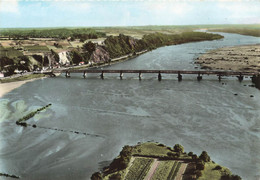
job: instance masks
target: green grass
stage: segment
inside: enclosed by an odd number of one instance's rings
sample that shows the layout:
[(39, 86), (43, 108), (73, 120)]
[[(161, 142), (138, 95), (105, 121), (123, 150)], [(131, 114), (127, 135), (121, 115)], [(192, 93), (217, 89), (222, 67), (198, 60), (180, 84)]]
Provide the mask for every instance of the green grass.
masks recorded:
[(174, 179), (178, 172), (181, 165), (181, 162), (175, 161), (174, 165), (173, 165), (171, 170), (167, 178), (168, 179)]
[(29, 51), (30, 52), (48, 52), (49, 50), (50, 49), (46, 46), (25, 46), (24, 49)]
[(23, 56), (23, 53), (13, 48), (6, 48), (0, 47), (0, 57), (6, 57), (4, 56), (11, 58), (17, 57), (19, 56)]
[[(172, 149), (165, 146), (159, 146), (159, 144), (151, 142), (147, 142), (140, 145), (137, 145), (135, 149), (133, 150), (133, 154), (136, 155), (140, 155), (158, 157), (170, 157), (166, 154), (169, 153), (176, 154), (176, 153), (172, 151)], [(191, 159), (191, 157), (186, 154), (181, 154), (179, 158), (187, 159)]]
[(144, 178), (148, 172), (154, 160), (153, 159), (145, 158), (136, 158), (133, 163), (131, 167), (130, 167), (128, 172), (125, 178), (127, 180), (132, 180), (137, 179), (139, 180), (144, 179)]
[(205, 168), (202, 172), (202, 176), (198, 179), (201, 180), (207, 180), (209, 179), (218, 180), (220, 179), (222, 175), (227, 174), (231, 174), (230, 170), (224, 167), (223, 166), (221, 170), (214, 170), (214, 168), (219, 164), (215, 164), (211, 162), (207, 162), (209, 163), (205, 163)]
[(223, 28), (225, 29), (213, 29), (209, 31), (213, 31), (222, 32), (230, 33), (234, 33), (243, 35), (247, 35), (251, 36), (260, 37), (260, 28), (258, 29), (254, 29), (236, 28), (238, 29), (234, 28), (225, 28), (227, 29)]
[(29, 74), (31, 75), (26, 75), (19, 77), (15, 78), (11, 78), (1, 79), (0, 82), (3, 83), (7, 83), (11, 82), (22, 81), (36, 78), (45, 77), (45, 75), (43, 74)]
[(146, 142), (148, 143), (144, 143), (140, 145), (136, 145), (138, 146), (134, 149), (133, 154), (141, 155), (145, 155), (162, 156), (167, 156), (168, 151), (169, 152), (173, 152), (171, 151), (166, 147), (158, 146), (158, 144), (154, 143)]
[(160, 161), (159, 165), (156, 170), (153, 176), (152, 175), (152, 180), (166, 180), (172, 168), (176, 161)]

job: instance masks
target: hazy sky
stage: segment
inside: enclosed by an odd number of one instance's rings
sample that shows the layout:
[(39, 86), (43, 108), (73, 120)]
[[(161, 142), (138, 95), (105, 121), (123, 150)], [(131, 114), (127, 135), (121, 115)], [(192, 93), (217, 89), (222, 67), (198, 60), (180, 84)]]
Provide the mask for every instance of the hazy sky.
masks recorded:
[(48, 27), (71, 26), (122, 26), (145, 25), (177, 25), (200, 24), (241, 24), (260, 23), (260, 0), (248, 0), (244, 1), (212, 0), (197, 1), (187, 0), (103, 0), (96, 1), (86, 0), (84, 1), (76, 0), (65, 1), (57, 0), (0, 0), (0, 27)]

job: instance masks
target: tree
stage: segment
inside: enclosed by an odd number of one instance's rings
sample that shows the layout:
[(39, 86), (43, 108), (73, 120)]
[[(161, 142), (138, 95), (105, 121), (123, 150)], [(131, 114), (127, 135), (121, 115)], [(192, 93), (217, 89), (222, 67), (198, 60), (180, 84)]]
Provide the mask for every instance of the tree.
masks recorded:
[(94, 50), (95, 52), (96, 46), (96, 45), (90, 41), (88, 42), (83, 45), (83, 49), (87, 51), (88, 51), (91, 55)]
[(102, 176), (100, 172), (95, 172), (97, 173), (92, 174), (91, 179), (92, 180), (102, 180)]
[(199, 159), (200, 159), (205, 162), (210, 162), (210, 157), (207, 153), (206, 151), (203, 151), (199, 157)]
[(183, 153), (184, 151), (184, 147), (183, 146), (179, 144), (175, 144), (174, 149), (175, 152), (178, 152)]
[(196, 167), (197, 167), (198, 170), (204, 170), (205, 166), (202, 162), (199, 162)]
[(54, 52), (52, 48), (51, 51), (52, 55), (54, 55), (54, 58), (56, 62), (59, 62), (59, 56), (55, 51)]
[(121, 175), (117, 173), (118, 174), (114, 174), (109, 177), (109, 180), (121, 180)]
[(83, 59), (82, 55), (76, 50), (74, 50), (70, 53), (72, 53), (72, 62), (76, 64), (80, 63)]

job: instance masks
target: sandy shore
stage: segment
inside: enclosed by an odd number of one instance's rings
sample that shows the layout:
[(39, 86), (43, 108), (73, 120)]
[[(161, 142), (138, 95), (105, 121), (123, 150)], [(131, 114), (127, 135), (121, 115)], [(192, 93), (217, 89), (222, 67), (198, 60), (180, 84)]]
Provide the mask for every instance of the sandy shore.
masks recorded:
[(201, 65), (201, 68), (204, 69), (225, 70), (242, 71), (259, 72), (260, 70), (260, 45), (243, 45), (245, 46), (241, 46), (227, 47), (214, 50), (208, 52), (196, 59), (196, 63)]
[(0, 98), (1, 98), (7, 93), (19, 87), (28, 82), (30, 82), (36, 80), (37, 78), (28, 80), (23, 81), (19, 81), (7, 83), (0, 83)]

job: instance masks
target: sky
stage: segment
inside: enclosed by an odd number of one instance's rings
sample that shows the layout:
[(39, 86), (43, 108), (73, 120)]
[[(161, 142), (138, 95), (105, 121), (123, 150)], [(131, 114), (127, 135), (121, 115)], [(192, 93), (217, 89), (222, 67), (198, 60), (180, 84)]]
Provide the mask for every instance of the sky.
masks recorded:
[(65, 27), (84, 26), (88, 27), (99, 26), (131, 26), (154, 25), (184, 25), (207, 24), (260, 24), (260, 0), (185, 0), (0, 0), (0, 28), (25, 27)]

